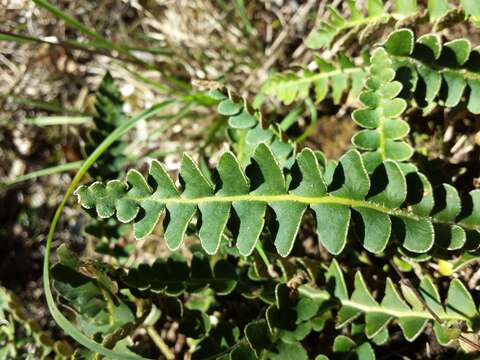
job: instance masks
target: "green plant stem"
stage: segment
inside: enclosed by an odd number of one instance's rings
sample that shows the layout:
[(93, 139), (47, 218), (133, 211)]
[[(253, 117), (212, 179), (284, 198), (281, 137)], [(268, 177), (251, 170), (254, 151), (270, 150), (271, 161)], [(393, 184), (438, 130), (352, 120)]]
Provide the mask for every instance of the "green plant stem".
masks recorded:
[(62, 20), (75, 29), (92, 38), (96, 41), (95, 46), (110, 50), (114, 50), (125, 57), (129, 61), (139, 64), (150, 70), (158, 70), (155, 65), (147, 63), (133, 55), (126, 46), (114, 43), (67, 14), (47, 0), (33, 0), (35, 4), (36, 4)]
[(22, 182), (40, 177), (57, 173), (65, 172), (71, 170), (80, 168), (83, 162), (82, 160), (79, 161), (71, 162), (51, 167), (31, 172), (21, 176), (19, 176), (11, 180), (0, 182), (0, 186), (4, 186), (8, 187)]
[(68, 188), (51, 221), (46, 244), (43, 266), (43, 284), (48, 307), (52, 316), (57, 323), (65, 332), (79, 343), (88, 349), (104, 356), (122, 360), (137, 360), (146, 358), (134, 355), (121, 354), (106, 348), (86, 336), (67, 319), (60, 311), (57, 306), (53, 297), (50, 281), (49, 263), (55, 231), (59, 221), (62, 211), (70, 197), (81, 180), (83, 176), (93, 164), (109, 147), (114, 142), (141, 121), (153, 116), (168, 106), (171, 105), (177, 101), (169, 100), (155, 105), (129, 120), (118, 127), (101, 143), (85, 161), (72, 180)]
[[(24, 105), (36, 109), (43, 110), (54, 113), (60, 113), (69, 115), (80, 116), (91, 116), (91, 114), (79, 110), (71, 109), (67, 109), (63, 107), (59, 104), (54, 102), (48, 102), (40, 100), (28, 98), (20, 97), (6, 93), (0, 93), (0, 99), (9, 98), (12, 102), (19, 105)], [(0, 32), (0, 42), (2, 37)]]
[(160, 336), (153, 326), (147, 326), (146, 330), (148, 334), (151, 338), (155, 344), (167, 360), (171, 360), (175, 359), (175, 355), (173, 353), (165, 343)]
[(105, 50), (111, 50), (110, 47), (106, 48), (102, 47), (99, 49), (91, 49), (92, 43), (87, 43), (68, 41), (50, 41), (33, 37), (26, 35), (12, 33), (0, 30), (0, 41), (13, 41), (21, 43), (32, 43), (47, 44), (51, 46), (58, 46), (67, 49), (80, 50), (89, 53), (93, 55), (100, 55), (123, 61), (144, 65), (142, 64), (144, 63), (137, 59), (135, 60), (131, 58), (125, 58), (114, 55)]
[(267, 256), (260, 241), (257, 241), (255, 245), (255, 248), (259, 254), (262, 260), (265, 264), (269, 273), (273, 275), (274, 268)]
[(246, 31), (247, 35), (251, 35), (253, 31), (253, 27), (249, 19), (248, 20), (247, 12), (245, 6), (244, 0), (234, 0), (234, 4), (240, 16), (242, 22)]

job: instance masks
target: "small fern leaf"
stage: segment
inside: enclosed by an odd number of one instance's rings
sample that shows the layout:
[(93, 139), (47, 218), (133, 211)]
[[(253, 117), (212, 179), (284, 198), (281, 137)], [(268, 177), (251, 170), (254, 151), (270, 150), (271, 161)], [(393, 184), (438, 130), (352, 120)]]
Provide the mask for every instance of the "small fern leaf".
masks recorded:
[[(127, 119), (123, 111), (123, 101), (120, 93), (111, 75), (107, 72), (103, 78), (96, 93), (95, 106), (96, 112), (93, 119), (95, 126), (88, 134), (88, 140), (85, 146), (85, 152), (89, 154), (118, 126)], [(123, 152), (126, 145), (120, 141), (116, 141), (97, 161), (89, 170), (90, 175), (101, 180), (111, 177), (118, 176), (119, 172), (125, 164), (127, 159)]]
[[(407, 106), (405, 100), (397, 97), (402, 88), (401, 84), (394, 80), (395, 72), (390, 58), (384, 49), (378, 48), (372, 54), (372, 64), (369, 69), (369, 75), (366, 81), (367, 90), (360, 94), (360, 100), (366, 107), (354, 111), (352, 117), (357, 124), (366, 129), (357, 133), (352, 139), (353, 145), (359, 149), (368, 151), (364, 156), (368, 172), (372, 172), (381, 162), (387, 159), (402, 161), (409, 159), (413, 153), (412, 147), (402, 140), (409, 132), (409, 127), (407, 123), (399, 118)], [(389, 47), (396, 48), (400, 51), (410, 46), (411, 41), (403, 34), (409, 34), (410, 30), (399, 32), (400, 36), (391, 39)]]
[[(310, 48), (317, 49), (328, 47), (337, 40), (344, 36), (344, 40), (352, 38), (351, 34), (356, 32), (357, 36), (359, 32), (364, 31), (373, 25), (377, 26), (387, 22), (391, 16), (385, 12), (384, 5), (382, 0), (370, 0), (366, 3), (368, 16), (366, 17), (361, 13), (353, 2), (349, 2), (348, 5), (350, 12), (350, 18), (345, 18), (339, 13), (337, 9), (331, 6), (329, 8), (329, 18), (319, 24), (318, 28), (311, 32), (305, 41), (306, 45)], [(344, 42), (343, 45), (348, 45), (348, 42)]]
[(444, 16), (447, 12), (449, 8), (448, 5), (448, 1), (446, 0), (428, 0), (428, 5), (427, 3), (429, 15), (431, 21), (434, 21)]
[(462, 6), (464, 10), (466, 15), (471, 17), (474, 24), (478, 27), (480, 26), (480, 8), (475, 0), (461, 0), (461, 6)]
[(300, 74), (291, 72), (273, 74), (262, 87), (262, 91), (277, 98), (287, 106), (297, 100), (303, 100), (310, 96), (310, 89), (313, 88), (315, 96), (315, 102), (319, 103), (324, 100), (331, 89), (332, 96), (334, 104), (340, 104), (343, 95), (345, 91), (350, 90), (350, 96), (353, 98), (357, 97), (363, 86), (363, 81), (365, 73), (363, 68), (355, 66), (353, 62), (344, 55), (340, 53), (337, 60), (338, 65), (336, 66), (318, 57), (315, 59), (318, 67), (318, 72), (314, 72), (307, 70), (303, 70)]
[(395, 69), (406, 68), (413, 72), (410, 78), (404, 79), (405, 84), (410, 84), (410, 93), (420, 107), (426, 107), (436, 101), (447, 107), (456, 107), (465, 96), (468, 110), (475, 114), (480, 113), (480, 79), (478, 63), (478, 49), (472, 49), (471, 44), (467, 39), (458, 39), (442, 44), (438, 34), (426, 34), (414, 41), (413, 33), (409, 30), (401, 29), (391, 33), (383, 46), (394, 62)]
[(243, 169), (248, 165), (255, 149), (261, 142), (270, 145), (275, 156), (284, 168), (289, 168), (293, 163), (295, 151), (295, 147), (293, 143), (283, 140), (279, 132), (275, 129), (273, 124), (264, 130), (261, 120), (261, 116), (259, 113), (251, 114), (247, 106), (246, 100), (241, 101), (230, 99), (218, 90), (214, 90), (207, 93), (211, 98), (219, 102), (217, 108), (218, 111), (221, 115), (228, 116), (228, 122), (231, 137), (236, 138), (233, 142), (239, 142), (242, 144), (234, 144), (233, 148), (239, 148), (241, 153), (239, 155), (241, 165)]

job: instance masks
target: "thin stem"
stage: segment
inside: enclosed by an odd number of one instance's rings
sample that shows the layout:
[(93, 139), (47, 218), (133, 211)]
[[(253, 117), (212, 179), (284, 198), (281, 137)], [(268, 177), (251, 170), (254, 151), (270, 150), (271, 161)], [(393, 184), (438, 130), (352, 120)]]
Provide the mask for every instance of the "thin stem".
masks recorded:
[(71, 162), (43, 169), (36, 171), (31, 172), (21, 176), (19, 176), (11, 180), (0, 181), (0, 187), (9, 187), (28, 180), (34, 179), (39, 177), (68, 171), (80, 168), (83, 162), (84, 161), (74, 161), (76, 162)]
[(26, 35), (12, 33), (7, 31), (0, 30), (0, 40), (4, 40), (20, 42), (30, 42), (43, 44), (47, 44), (53, 46), (57, 46), (72, 50), (80, 50), (89, 53), (93, 55), (100, 55), (105, 56), (110, 58), (133, 63), (138, 64), (143, 64), (138, 59), (134, 60), (130, 58), (125, 58), (113, 55), (109, 52), (110, 48), (102, 48), (102, 50), (90, 48), (87, 44), (79, 43), (81, 42), (59, 41), (50, 41)]
[(89, 123), (92, 121), (92, 117), (88, 116), (39, 116), (41, 117), (29, 118), (25, 118), (23, 122), (29, 125), (44, 126), (69, 125), (79, 125)]
[(266, 254), (260, 241), (257, 241), (255, 245), (255, 248), (257, 251), (262, 260), (265, 264), (269, 273), (269, 274), (273, 275), (274, 270), (273, 266), (269, 260)]
[(153, 326), (147, 326), (146, 330), (148, 334), (151, 338), (155, 344), (167, 360), (171, 360), (175, 359), (175, 355), (174, 354), (160, 336)]

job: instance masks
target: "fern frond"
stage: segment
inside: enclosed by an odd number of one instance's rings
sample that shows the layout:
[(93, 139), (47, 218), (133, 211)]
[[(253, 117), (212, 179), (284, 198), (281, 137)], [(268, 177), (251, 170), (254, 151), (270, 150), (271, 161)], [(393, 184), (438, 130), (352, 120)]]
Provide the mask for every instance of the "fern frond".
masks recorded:
[(366, 107), (353, 111), (352, 116), (353, 120), (361, 127), (366, 129), (357, 133), (352, 139), (352, 144), (359, 149), (367, 151), (363, 156), (367, 170), (371, 172), (386, 159), (401, 161), (409, 159), (413, 153), (412, 147), (401, 139), (407, 135), (410, 129), (408, 123), (399, 118), (406, 108), (406, 101), (398, 97), (402, 89), (402, 83), (394, 81), (395, 73), (391, 60), (383, 48), (377, 48), (372, 54), (371, 61), (366, 82), (366, 90), (361, 93), (359, 99)]
[(439, 30), (467, 19), (477, 26), (480, 26), (480, 9), (476, 0), (460, 0), (461, 9), (457, 6), (450, 7), (447, 0), (429, 0), (426, 12), (418, 11), (416, 0), (397, 0), (393, 2), (394, 8), (390, 11), (386, 9), (386, 1), (380, 0), (370, 0), (366, 2), (366, 16), (358, 9), (354, 0), (347, 0), (350, 17), (344, 17), (336, 7), (329, 6), (329, 16), (327, 20), (320, 23), (317, 29), (311, 32), (306, 41), (306, 45), (312, 49), (329, 48), (335, 44), (337, 48), (347, 48), (356, 38), (362, 46), (373, 39), (378, 40), (378, 34), (388, 27), (401, 27), (406, 25), (410, 27), (415, 24), (430, 20), (435, 28)]
[(74, 350), (70, 344), (64, 340), (54, 340), (49, 332), (45, 331), (32, 314), (28, 312), (26, 307), (16, 295), (4, 287), (0, 287), (0, 353), (3, 360), (11, 359), (26, 358), (30, 353), (32, 357), (40, 354), (46, 358), (54, 356), (60, 358), (70, 358)]
[(318, 68), (318, 72), (313, 72), (309, 70), (304, 70), (299, 74), (291, 72), (283, 73), (275, 73), (266, 81), (262, 88), (262, 92), (276, 97), (286, 105), (290, 104), (296, 100), (303, 100), (309, 96), (310, 90), (313, 87), (315, 95), (315, 102), (320, 103), (331, 91), (334, 104), (340, 104), (343, 93), (349, 89), (350, 97), (357, 97), (363, 86), (363, 81), (366, 70), (362, 67), (356, 66), (352, 60), (342, 54), (339, 54), (338, 61), (338, 66), (326, 61), (317, 56), (316, 61)]
[(472, 296), (459, 279), (451, 280), (446, 299), (443, 303), (437, 290), (430, 277), (422, 278), (418, 290), (424, 301), (419, 300), (410, 288), (402, 284), (399, 291), (393, 281), (388, 277), (382, 301), (377, 301), (367, 287), (364, 279), (360, 272), (356, 272), (353, 293), (348, 291), (342, 270), (334, 259), (324, 277), (329, 289), (315, 288), (309, 285), (303, 285), (298, 289), (301, 295), (325, 304), (334, 298), (339, 307), (336, 327), (340, 328), (350, 323), (361, 315), (365, 315), (365, 332), (367, 337), (371, 339), (379, 334), (394, 320), (398, 323), (406, 339), (411, 342), (422, 332), (428, 322), (433, 322), (434, 331), (440, 344), (446, 345), (451, 339), (447, 336), (445, 328), (435, 320), (429, 310), (425, 308), (424, 303), (446, 324), (455, 324), (457, 328), (465, 325), (471, 330), (475, 330), (478, 325), (477, 321), (480, 315)]
[[(123, 101), (120, 93), (111, 75), (107, 72), (101, 82), (96, 94), (95, 108), (96, 112), (93, 119), (95, 126), (88, 134), (88, 141), (85, 146), (85, 152), (89, 154), (118, 126), (127, 119), (123, 111)], [(98, 179), (103, 179), (114, 176), (118, 176), (119, 171), (125, 164), (127, 159), (123, 152), (126, 146), (125, 142), (116, 141), (97, 161), (89, 170), (90, 175)]]
[(129, 269), (128, 274), (122, 277), (122, 281), (129, 287), (143, 291), (147, 290), (157, 293), (164, 293), (171, 296), (177, 296), (186, 291), (190, 293), (195, 293), (203, 290), (207, 287), (211, 288), (219, 295), (227, 295), (235, 288), (237, 281), (237, 277), (234, 266), (226, 260), (220, 260), (216, 262), (212, 268), (208, 258), (201, 253), (194, 252), (191, 262), (191, 266), (189, 266), (184, 258), (177, 254), (172, 254), (166, 261), (159, 257), (152, 265), (144, 264), (140, 264), (137, 268)]
[(218, 250), (221, 238), (230, 217), (235, 213), (240, 223), (233, 232), (240, 254), (247, 255), (251, 253), (263, 228), (267, 206), (273, 209), (278, 223), (275, 245), (279, 254), (285, 256), (290, 253), (302, 218), (308, 207), (316, 214), (318, 238), (331, 254), (339, 254), (344, 249), (352, 213), (359, 216), (361, 227), (358, 233), (365, 248), (374, 253), (382, 252), (388, 244), (392, 232), (404, 248), (415, 253), (426, 253), (433, 245), (437, 230), (447, 231), (445, 241), (455, 234), (455, 249), (464, 244), (468, 236), (478, 244), (480, 221), (480, 190), (472, 191), (461, 209), (458, 193), (452, 186), (445, 185), (432, 196), (431, 186), (423, 175), (416, 172), (413, 166), (400, 166), (392, 160), (385, 160), (369, 177), (361, 156), (355, 149), (347, 152), (340, 160), (333, 173), (331, 181), (326, 184), (315, 154), (309, 149), (304, 149), (297, 157), (292, 169), (288, 183), (270, 148), (262, 143), (256, 149), (249, 168), (244, 173), (233, 153), (225, 152), (219, 159), (215, 186), (204, 176), (188, 155), (183, 156), (179, 177), (183, 190), (179, 190), (160, 163), (152, 160), (147, 181), (137, 170), (129, 170), (126, 183), (114, 179), (106, 183), (96, 182), (89, 186), (81, 186), (75, 191), (83, 208), (95, 209), (100, 218), (115, 217), (122, 222), (134, 222), (135, 238), (143, 238), (152, 232), (162, 213), (166, 212), (164, 224), (166, 244), (171, 249), (178, 249), (188, 225), (199, 209), (199, 238), (206, 253), (213, 254)]
[(130, 307), (129, 301), (118, 292), (118, 284), (110, 277), (104, 263), (85, 262), (81, 261), (69, 250), (64, 245), (59, 250), (59, 262), (52, 267), (53, 285), (57, 292), (59, 300), (67, 302), (78, 327), (88, 336), (101, 335), (106, 337), (113, 334), (120, 328), (131, 326), (135, 319), (134, 313)]
[(407, 29), (402, 29), (391, 33), (383, 46), (394, 61), (397, 72), (410, 73), (405, 83), (409, 83), (410, 91), (419, 106), (424, 107), (430, 105), (436, 101), (447, 107), (456, 107), (464, 96), (466, 101), (468, 110), (475, 114), (480, 113), (480, 48), (472, 48), (471, 43), (466, 39), (458, 39), (442, 44), (440, 37), (435, 34), (427, 34), (422, 36), (415, 41), (413, 32)]
[[(247, 325), (245, 333), (251, 347), (259, 357), (284, 343), (301, 345), (301, 341), (313, 332), (321, 332), (330, 319), (335, 319), (337, 331), (351, 324), (351, 335), (360, 341), (354, 342), (345, 337), (337, 337), (334, 343), (333, 352), (346, 352), (360, 353), (367, 359), (375, 359), (369, 340), (379, 345), (384, 344), (389, 337), (388, 327), (393, 323), (398, 324), (405, 338), (410, 342), (415, 340), (424, 330), (428, 322), (432, 323), (438, 342), (442, 345), (447, 345), (458, 337), (461, 330), (474, 332), (478, 331), (478, 320), (480, 313), (470, 293), (458, 279), (451, 280), (446, 297), (443, 301), (437, 288), (429, 276), (423, 277), (418, 286), (418, 295), (406, 284), (396, 285), (392, 279), (386, 278), (385, 288), (381, 292), (378, 288), (373, 292), (369, 290), (361, 273), (357, 272), (354, 277), (353, 288), (350, 292), (343, 270), (334, 259), (328, 268), (323, 268), (317, 260), (315, 266), (321, 270), (321, 279), (316, 283), (321, 285), (312, 285), (312, 278), (309, 284), (303, 284), (298, 287), (296, 296), (292, 296), (292, 289), (284, 283), (276, 284), (274, 295), (265, 313), (265, 319)], [(382, 294), (381, 302), (375, 298)], [(363, 315), (365, 320), (359, 320)]]
[(350, 13), (350, 18), (343, 17), (338, 10), (332, 6), (329, 6), (329, 17), (327, 21), (322, 21), (317, 29), (312, 32), (306, 40), (306, 45), (313, 49), (329, 47), (334, 43), (339, 43), (344, 46), (348, 46), (351, 41), (356, 38), (362, 43), (373, 34), (381, 30), (392, 20), (395, 22), (401, 20), (408, 14), (415, 13), (416, 9), (416, 3), (414, 9), (402, 9), (406, 13), (396, 12), (388, 13), (385, 8), (382, 0), (369, 0), (367, 3), (366, 16), (359, 10), (353, 0), (347, 2)]
[(219, 102), (216, 110), (222, 115), (228, 116), (228, 123), (230, 130), (234, 130), (240, 133), (236, 142), (238, 150), (237, 152), (241, 166), (244, 168), (248, 165), (255, 149), (260, 143), (264, 143), (270, 146), (271, 150), (283, 168), (288, 168), (293, 164), (295, 152), (295, 147), (294, 143), (288, 141), (284, 141), (281, 136), (280, 129), (276, 128), (274, 123), (266, 127), (262, 123), (261, 113), (257, 112), (252, 114), (248, 108), (246, 100), (237, 100), (230, 98), (217, 90), (209, 91), (210, 96)]

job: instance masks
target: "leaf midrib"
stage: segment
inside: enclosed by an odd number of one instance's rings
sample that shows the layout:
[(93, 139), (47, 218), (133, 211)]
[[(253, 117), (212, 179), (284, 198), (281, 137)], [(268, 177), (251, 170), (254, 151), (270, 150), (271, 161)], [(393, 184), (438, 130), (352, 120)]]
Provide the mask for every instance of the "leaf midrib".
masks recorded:
[(136, 202), (139, 204), (145, 201), (154, 201), (165, 205), (172, 204), (185, 204), (198, 205), (207, 203), (258, 202), (272, 203), (285, 202), (293, 202), (302, 203), (307, 205), (324, 204), (332, 204), (343, 205), (351, 207), (358, 207), (367, 208), (390, 215), (415, 220), (425, 219), (433, 223), (451, 225), (458, 225), (470, 230), (478, 230), (478, 227), (458, 222), (452, 222), (439, 220), (433, 217), (417, 215), (405, 209), (394, 209), (375, 203), (365, 200), (349, 199), (328, 194), (323, 196), (312, 197), (293, 194), (264, 195), (256, 194), (231, 195), (227, 196), (217, 195), (193, 198), (179, 197), (162, 198), (154, 193), (150, 196), (140, 197), (132, 197), (127, 195), (125, 198)]
[(292, 83), (298, 84), (311, 83), (324, 78), (329, 78), (338, 75), (342, 74), (346, 74), (346, 75), (358, 72), (364, 72), (366, 67), (361, 66), (363, 67), (347, 68), (341, 69), (337, 69), (329, 71), (320, 72), (314, 75), (301, 77), (284, 82), (287, 83), (291, 86)]
[[(351, 300), (352, 299), (341, 299), (332, 297), (329, 293), (323, 290), (314, 288), (307, 285), (303, 285), (298, 289), (301, 294), (315, 300), (336, 300), (340, 303), (342, 307), (347, 306), (355, 308), (366, 314), (371, 313), (381, 313), (389, 315), (399, 319), (410, 317), (422, 318), (430, 320), (434, 320), (433, 316), (427, 311), (417, 311), (413, 310), (407, 311), (399, 311), (381, 307), (380, 305), (374, 306), (365, 305)], [(470, 320), (456, 313), (452, 313), (442, 312), (441, 314), (437, 314), (440, 319), (445, 321), (452, 320), (457, 320), (468, 321)]]
[[(345, 19), (345, 22), (340, 26), (338, 28), (335, 32), (335, 35), (342, 31), (346, 29), (350, 29), (355, 27), (355, 26), (368, 24), (373, 23), (378, 21), (383, 22), (387, 22), (392, 18), (399, 22), (407, 16), (399, 13), (393, 12), (391, 13), (385, 13), (377, 15), (371, 16), (367, 16), (357, 20)], [(330, 23), (329, 23), (330, 26), (336, 26)]]
[[(480, 80), (480, 75), (464, 68), (443, 67), (431, 62), (426, 62), (413, 58), (410, 56), (402, 56), (389, 54), (389, 56), (398, 61), (411, 63), (416, 68), (420, 65), (422, 65), (437, 71), (443, 75), (446, 72), (451, 72), (463, 76), (467, 79)], [(360, 66), (353, 68), (337, 69), (324, 72), (320, 72), (314, 75), (310, 76), (299, 77), (299, 78), (286, 81), (289, 86), (295, 85), (296, 86), (307, 83), (312, 83), (321, 79), (333, 77), (342, 74), (351, 74), (359, 72), (365, 72), (367, 66)]]

